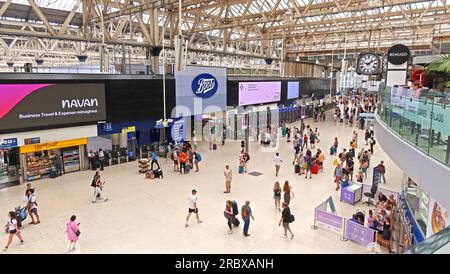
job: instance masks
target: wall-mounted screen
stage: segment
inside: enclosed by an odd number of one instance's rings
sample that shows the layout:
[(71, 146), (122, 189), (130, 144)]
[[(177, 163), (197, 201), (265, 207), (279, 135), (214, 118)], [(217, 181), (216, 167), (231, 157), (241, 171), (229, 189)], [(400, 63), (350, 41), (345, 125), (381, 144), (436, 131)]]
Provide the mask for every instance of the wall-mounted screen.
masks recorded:
[(0, 84), (0, 130), (6, 130), (32, 128), (36, 127), (101, 121), (106, 119), (104, 84)]
[(239, 82), (239, 105), (243, 106), (245, 105), (260, 104), (264, 103), (280, 101), (281, 99), (281, 82)]
[(171, 117), (176, 117), (205, 114), (216, 112), (225, 111), (227, 104), (227, 72), (226, 68), (200, 67), (188, 66), (185, 71), (175, 72), (176, 86), (176, 105), (175, 114)]
[(296, 82), (288, 82), (288, 86), (287, 99), (297, 99), (299, 96), (299, 91), (300, 85), (298, 81), (294, 81)]

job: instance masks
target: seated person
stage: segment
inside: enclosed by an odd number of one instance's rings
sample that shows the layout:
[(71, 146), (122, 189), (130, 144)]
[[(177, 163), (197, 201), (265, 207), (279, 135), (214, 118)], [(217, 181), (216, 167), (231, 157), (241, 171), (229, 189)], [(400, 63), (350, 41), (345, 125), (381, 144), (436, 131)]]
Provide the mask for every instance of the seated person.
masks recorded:
[(358, 218), (356, 214), (353, 214), (351, 219), (350, 220), (356, 223), (360, 223)]
[(385, 207), (384, 209), (386, 213), (386, 217), (390, 217), (392, 213), (392, 207), (389, 203), (389, 201), (385, 203)]
[(387, 197), (383, 194), (384, 193), (380, 191), (377, 197), (378, 197), (377, 207), (380, 203), (385, 203), (387, 201)]
[(381, 235), (382, 233), (382, 238), (385, 240), (390, 240), (391, 238), (391, 232), (390, 227), (391, 229), (390, 218), (388, 217), (386, 217), (383, 223), (382, 228)]
[(396, 202), (395, 198), (393, 194), (390, 194), (388, 200), (389, 201), (391, 206), (394, 207), (396, 206)]
[(376, 220), (372, 210), (369, 210), (367, 219), (367, 223), (369, 228), (373, 228), (374, 224), (375, 219)]

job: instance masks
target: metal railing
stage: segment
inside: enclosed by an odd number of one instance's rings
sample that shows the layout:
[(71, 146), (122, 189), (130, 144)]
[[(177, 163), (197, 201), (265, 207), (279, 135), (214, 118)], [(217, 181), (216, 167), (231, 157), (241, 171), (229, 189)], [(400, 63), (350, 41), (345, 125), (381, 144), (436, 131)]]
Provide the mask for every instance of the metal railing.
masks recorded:
[(386, 87), (380, 94), (380, 98), (378, 108), (378, 116), (389, 128), (403, 139), (423, 152), (444, 164), (450, 167), (450, 100), (446, 99), (445, 94), (435, 94), (425, 93), (405, 87)]

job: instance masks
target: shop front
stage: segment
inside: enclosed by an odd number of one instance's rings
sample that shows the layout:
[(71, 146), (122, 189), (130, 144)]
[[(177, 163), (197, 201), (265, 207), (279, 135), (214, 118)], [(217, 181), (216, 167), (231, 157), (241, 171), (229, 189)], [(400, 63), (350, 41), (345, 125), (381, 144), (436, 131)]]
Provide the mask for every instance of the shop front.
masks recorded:
[(68, 173), (83, 170), (87, 168), (86, 151), (87, 137), (78, 139), (26, 145), (20, 147), (20, 160), (22, 168), (23, 176), (24, 181), (30, 181), (53, 177), (57, 170), (57, 157), (61, 157), (61, 168), (64, 173)]
[(98, 124), (97, 128), (98, 132), (98, 137), (93, 138), (89, 138), (88, 151), (92, 151), (95, 153), (101, 147), (109, 160), (109, 164), (114, 165), (136, 160), (137, 158), (148, 157), (151, 147), (157, 146), (161, 145), (163, 139), (168, 130), (157, 128), (155, 120), (145, 120), (143, 121), (108, 123)]
[(419, 185), (414, 182), (411, 178), (405, 176), (402, 195), (400, 195), (399, 204), (401, 227), (399, 243), (401, 250), (399, 251), (405, 251), (408, 247), (419, 243), (443, 230), (450, 225), (450, 211), (437, 201)]
[(17, 138), (7, 138), (0, 140), (0, 189), (6, 187), (19, 184), (20, 182), (20, 171), (19, 150), (18, 145)]

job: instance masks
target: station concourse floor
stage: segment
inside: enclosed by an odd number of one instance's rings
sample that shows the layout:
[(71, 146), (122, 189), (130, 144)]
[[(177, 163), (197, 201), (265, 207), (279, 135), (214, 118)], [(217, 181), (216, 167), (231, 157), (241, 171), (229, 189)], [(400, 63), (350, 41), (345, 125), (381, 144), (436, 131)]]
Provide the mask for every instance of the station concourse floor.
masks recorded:
[[(202, 156), (199, 173), (192, 172), (187, 175), (172, 172), (173, 167), (163, 159), (158, 160), (163, 167), (164, 179), (148, 180), (138, 173), (138, 163), (134, 162), (108, 167), (102, 173), (102, 179), (106, 181), (105, 194), (110, 200), (106, 202), (91, 203), (92, 189), (90, 185), (94, 171), (84, 171), (66, 174), (54, 179), (46, 179), (33, 182), (36, 193), (42, 223), (34, 226), (27, 224), (32, 219), (28, 217), (22, 230), (25, 244), (20, 246), (16, 237), (6, 253), (68, 253), (67, 248), (66, 224), (71, 215), (75, 214), (80, 225), (81, 237), (74, 254), (97, 253), (213, 253), (217, 254), (240, 253), (369, 253), (366, 247), (349, 241), (341, 241), (338, 235), (324, 230), (312, 230), (315, 207), (332, 195), (338, 215), (348, 218), (358, 209), (363, 209), (367, 214), (369, 207), (359, 202), (354, 206), (341, 202), (332, 177), (333, 168), (329, 148), (336, 136), (339, 140), (339, 151), (349, 146), (353, 129), (342, 124), (335, 126), (328, 115), (327, 122), (314, 123), (310, 118), (304, 122), (319, 129), (321, 142), (315, 146), (323, 150), (326, 158), (324, 172), (314, 176), (311, 180), (294, 174), (292, 144), (282, 140), (278, 150), (284, 161), (279, 176), (275, 178), (275, 170), (273, 162), (274, 153), (261, 152), (257, 143), (251, 141), (249, 150), (250, 154), (249, 172), (256, 171), (264, 173), (257, 177), (246, 174), (238, 174), (238, 159), (241, 141), (227, 142), (224, 146), (218, 145), (217, 151), (210, 151), (207, 143), (201, 143), (199, 149)], [(276, 179), (283, 183), (286, 179), (291, 183), (295, 197), (291, 202), (291, 211), (297, 219), (290, 227), (295, 235), (294, 240), (281, 238), (283, 230), (278, 224), (281, 214), (275, 209), (272, 188)], [(245, 200), (250, 200), (255, 221), (251, 221), (248, 239), (242, 236), (243, 223), (230, 234), (223, 213), (227, 199), (238, 201), (239, 209)], [(381, 187), (400, 192), (403, 174), (377, 143), (371, 162), (371, 167), (385, 160), (387, 184)], [(24, 184), (0, 190), (0, 211), (6, 224), (8, 211), (19, 205), (24, 205), (23, 198), (25, 188)], [(193, 188), (198, 190), (198, 204), (201, 224), (197, 224), (193, 214), (188, 228), (184, 227), (188, 203), (188, 196)], [(233, 171), (231, 194), (225, 194), (223, 170), (228, 163)], [(3, 232), (0, 237), (0, 247), (3, 248), (7, 240), (7, 234)], [(359, 151), (364, 142), (363, 131), (358, 130), (359, 138)], [(370, 171), (368, 181), (369, 185), (373, 175)], [(294, 125), (299, 127), (299, 121)]]

